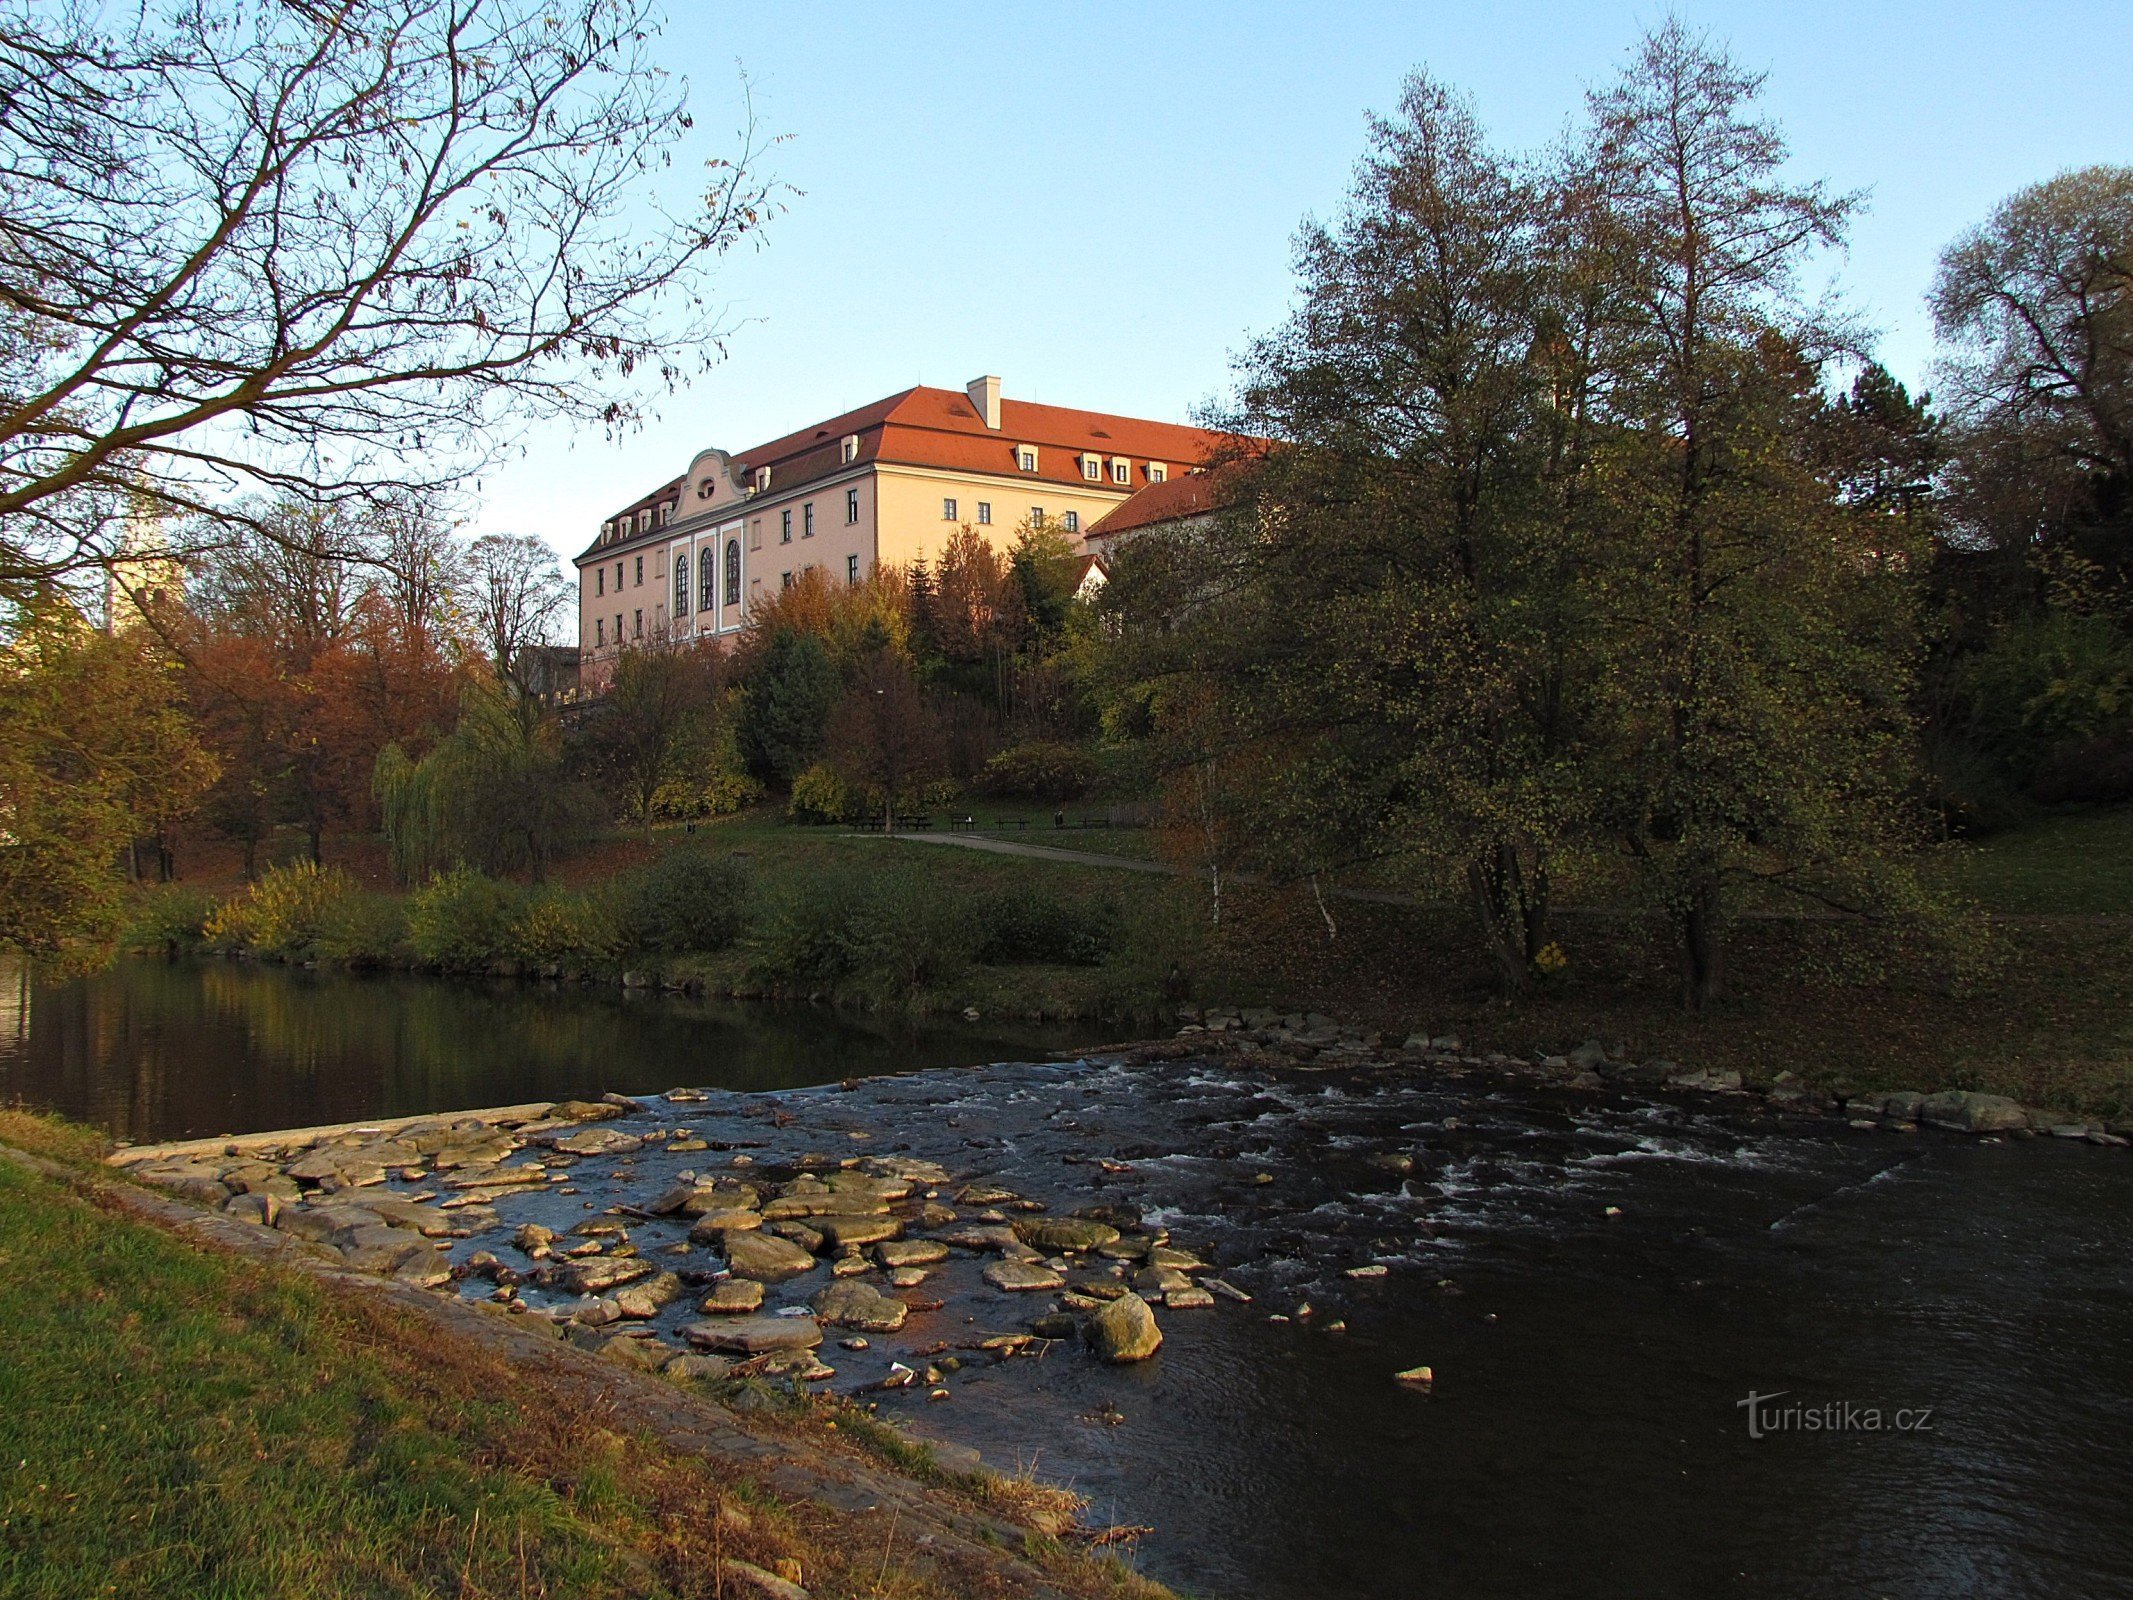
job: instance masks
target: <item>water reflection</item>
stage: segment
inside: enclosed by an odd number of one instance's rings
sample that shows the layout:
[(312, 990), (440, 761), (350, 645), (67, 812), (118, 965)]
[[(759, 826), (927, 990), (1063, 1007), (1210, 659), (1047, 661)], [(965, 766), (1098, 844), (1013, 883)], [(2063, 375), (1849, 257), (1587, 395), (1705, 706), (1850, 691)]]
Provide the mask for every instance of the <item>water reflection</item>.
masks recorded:
[(771, 1090), (916, 1067), (970, 1065), (1093, 1042), (1102, 1030), (1067, 1026), (898, 1026), (807, 1007), (783, 1008), (626, 991), (301, 970), (236, 962), (132, 959), (87, 977), (41, 985), (18, 968), (0, 973), (0, 1098), (58, 1111), (136, 1141), (191, 1137), (617, 1091), (637, 1094), (680, 1084)]

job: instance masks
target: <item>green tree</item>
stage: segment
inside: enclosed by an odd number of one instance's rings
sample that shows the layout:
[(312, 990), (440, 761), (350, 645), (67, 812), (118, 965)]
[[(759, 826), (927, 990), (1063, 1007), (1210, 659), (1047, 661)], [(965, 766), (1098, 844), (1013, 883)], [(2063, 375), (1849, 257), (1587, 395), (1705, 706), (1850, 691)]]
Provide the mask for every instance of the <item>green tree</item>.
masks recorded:
[(822, 639), (796, 629), (780, 628), (771, 635), (750, 673), (741, 701), (739, 734), (742, 751), (751, 772), (767, 784), (788, 789), (795, 777), (815, 761), (821, 750), (827, 721), (845, 686)]

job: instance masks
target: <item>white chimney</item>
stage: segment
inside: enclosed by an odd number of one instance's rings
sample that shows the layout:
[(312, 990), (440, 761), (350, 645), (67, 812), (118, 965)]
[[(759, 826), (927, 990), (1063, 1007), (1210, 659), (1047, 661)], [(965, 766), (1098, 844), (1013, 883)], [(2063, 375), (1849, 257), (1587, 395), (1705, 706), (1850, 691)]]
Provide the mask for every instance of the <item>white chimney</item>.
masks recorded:
[(966, 385), (966, 393), (989, 429), (998, 430), (1002, 427), (1001, 408), (1001, 379), (995, 375), (987, 375), (975, 379)]

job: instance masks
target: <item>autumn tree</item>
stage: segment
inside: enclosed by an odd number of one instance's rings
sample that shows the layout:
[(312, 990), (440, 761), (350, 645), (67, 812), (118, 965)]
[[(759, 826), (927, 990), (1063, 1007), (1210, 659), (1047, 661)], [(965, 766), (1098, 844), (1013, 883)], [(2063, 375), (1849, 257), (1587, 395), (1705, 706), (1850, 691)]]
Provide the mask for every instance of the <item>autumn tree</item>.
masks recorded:
[(941, 726), (907, 659), (899, 651), (883, 648), (873, 653), (835, 707), (826, 731), (826, 752), (832, 766), (850, 787), (879, 797), (885, 832), (894, 833), (897, 810), (919, 788), (943, 775), (945, 750)]
[(620, 800), (623, 813), (639, 822), (649, 837), (660, 791), (683, 774), (695, 753), (714, 738), (722, 705), (719, 658), (715, 649), (655, 648), (625, 650), (617, 659), (610, 688), (593, 709), (581, 733), (582, 767)]
[(212, 765), (190, 738), (170, 661), (148, 629), (133, 629), (115, 636), (96, 631), (65, 596), (50, 591), (0, 617), (7, 645), (0, 654), (0, 808), (0, 948), (58, 960), (111, 939), (120, 913), (118, 863), (137, 835), (165, 827), (215, 774)]
[(5, 0), (0, 15), (0, 281), (0, 585), (19, 586), (111, 560), (118, 504), (143, 495), (169, 512), (243, 516), (229, 486), (322, 502), (436, 496), (473, 471), (531, 418), (563, 417), (606, 428), (628, 420), (648, 385), (674, 382), (719, 350), (707, 270), (774, 207), (745, 135), (730, 158), (691, 164), (686, 84), (662, 69), (658, 11), (646, 0), (354, 0), (329, 6), (162, 3), (113, 8), (75, 0)]

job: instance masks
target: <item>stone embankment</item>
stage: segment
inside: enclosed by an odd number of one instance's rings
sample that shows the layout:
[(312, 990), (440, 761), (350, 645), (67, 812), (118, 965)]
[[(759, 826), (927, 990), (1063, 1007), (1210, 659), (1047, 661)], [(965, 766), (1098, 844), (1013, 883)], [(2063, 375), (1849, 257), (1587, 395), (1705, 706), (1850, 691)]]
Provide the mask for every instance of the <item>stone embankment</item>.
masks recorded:
[(1263, 1056), (1273, 1063), (1324, 1069), (1474, 1067), (1589, 1091), (1642, 1092), (1673, 1089), (1758, 1098), (1774, 1111), (1843, 1118), (1854, 1126), (1916, 1133), (1920, 1128), (2017, 1138), (2048, 1137), (2121, 1147), (2133, 1142), (2133, 1120), (2106, 1121), (2048, 1108), (2024, 1107), (2008, 1097), (1962, 1089), (1844, 1092), (1817, 1087), (1787, 1070), (1765, 1081), (1747, 1081), (1734, 1069), (1691, 1069), (1667, 1059), (1634, 1060), (1620, 1047), (1589, 1039), (1566, 1051), (1519, 1058), (1497, 1052), (1470, 1053), (1458, 1037), (1413, 1032), (1396, 1042), (1389, 1035), (1348, 1026), (1321, 1014), (1218, 1007), (1181, 1010), (1182, 1026), (1174, 1040), (1126, 1048), (1140, 1057), (1205, 1053)]

